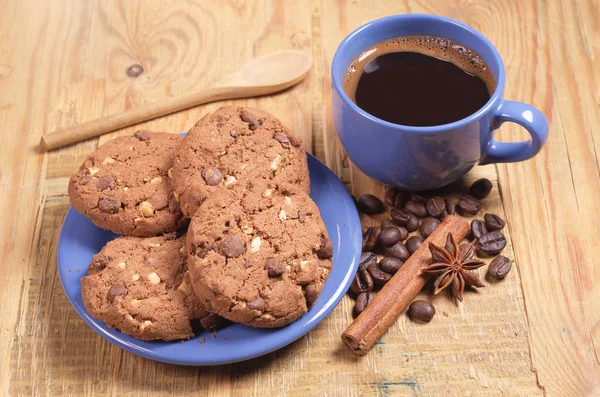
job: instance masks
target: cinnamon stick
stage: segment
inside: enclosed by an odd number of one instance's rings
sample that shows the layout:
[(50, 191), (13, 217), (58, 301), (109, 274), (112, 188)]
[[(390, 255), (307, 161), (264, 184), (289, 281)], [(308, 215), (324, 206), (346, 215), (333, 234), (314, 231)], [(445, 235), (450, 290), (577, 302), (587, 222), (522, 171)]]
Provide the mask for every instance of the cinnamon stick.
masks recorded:
[(440, 246), (444, 245), (448, 233), (452, 233), (457, 241), (464, 239), (469, 231), (469, 225), (467, 221), (457, 215), (449, 215), (444, 220), (413, 254), (409, 258), (400, 269), (380, 291), (369, 305), (353, 322), (342, 335), (342, 339), (347, 346), (358, 355), (365, 355), (375, 343), (397, 319), (426, 284), (428, 279), (421, 275), (420, 268), (431, 263), (431, 255), (428, 247), (431, 242)]

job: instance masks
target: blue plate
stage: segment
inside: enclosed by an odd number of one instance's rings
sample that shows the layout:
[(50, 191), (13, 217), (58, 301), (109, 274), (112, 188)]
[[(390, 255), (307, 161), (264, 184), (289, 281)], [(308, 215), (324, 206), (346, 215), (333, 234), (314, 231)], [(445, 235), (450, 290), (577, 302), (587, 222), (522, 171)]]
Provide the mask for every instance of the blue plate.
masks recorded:
[[(334, 248), (332, 271), (317, 302), (303, 317), (291, 324), (277, 329), (260, 329), (234, 324), (218, 331), (216, 338), (211, 338), (209, 332), (183, 342), (151, 342), (139, 340), (108, 327), (88, 314), (82, 302), (80, 278), (87, 274), (87, 266), (104, 245), (119, 236), (99, 228), (72, 208), (68, 211), (63, 224), (58, 245), (58, 264), (60, 276), (66, 295), (77, 312), (88, 325), (109, 342), (137, 355), (162, 362), (186, 365), (214, 365), (242, 361), (272, 352), (296, 340), (310, 331), (326, 317), (340, 301), (348, 289), (358, 265), (362, 244), (362, 236), (360, 222), (354, 203), (340, 180), (324, 165), (313, 156), (308, 155), (311, 191), (311, 197), (319, 208)], [(206, 343), (198, 343), (203, 336)]]

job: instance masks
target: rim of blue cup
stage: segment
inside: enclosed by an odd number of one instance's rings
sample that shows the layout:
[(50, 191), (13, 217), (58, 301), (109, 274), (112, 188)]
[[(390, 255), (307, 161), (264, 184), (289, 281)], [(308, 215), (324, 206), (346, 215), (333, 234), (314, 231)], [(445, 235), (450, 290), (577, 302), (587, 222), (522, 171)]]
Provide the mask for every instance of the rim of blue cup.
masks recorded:
[[(334, 88), (342, 100), (356, 112), (367, 119), (404, 132), (411, 132), (424, 134), (437, 133), (462, 127), (481, 118), (497, 105), (501, 98), (505, 83), (505, 70), (503, 61), (496, 47), (480, 32), (468, 25), (450, 18), (429, 14), (396, 14), (371, 21), (355, 29), (342, 40), (337, 49), (334, 56), (331, 69), (331, 75)], [(487, 103), (474, 113), (462, 119), (451, 123), (425, 127), (402, 125), (389, 122), (372, 115), (361, 108), (350, 99), (342, 87), (342, 75), (337, 75), (336, 70), (340, 70), (341, 54), (351, 41), (368, 30), (377, 29), (376, 25), (383, 22), (393, 21), (399, 23), (416, 19), (428, 23), (447, 23), (452, 24), (464, 30), (478, 39), (491, 51), (495, 59), (484, 59), (488, 66), (492, 60), (498, 66), (498, 75), (496, 81), (496, 88)], [(349, 65), (341, 65), (345, 71)], [(429, 34), (425, 31), (421, 33), (414, 33), (425, 35)], [(353, 54), (352, 59), (360, 54)], [(399, 36), (391, 36), (390, 38)]]

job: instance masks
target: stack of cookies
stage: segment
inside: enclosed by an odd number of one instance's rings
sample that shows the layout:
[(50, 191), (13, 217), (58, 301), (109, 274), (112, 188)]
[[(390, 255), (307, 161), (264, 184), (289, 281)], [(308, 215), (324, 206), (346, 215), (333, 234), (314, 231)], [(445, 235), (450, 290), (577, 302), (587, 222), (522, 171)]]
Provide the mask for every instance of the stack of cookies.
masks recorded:
[(73, 207), (100, 227), (123, 235), (107, 244), (93, 259), (86, 276), (81, 279), (83, 303), (90, 314), (107, 325), (144, 340), (174, 340), (191, 338), (202, 328), (212, 331), (227, 320), (255, 327), (279, 327), (295, 321), (314, 304), (331, 270), (332, 246), (317, 207), (308, 195), (310, 187), (306, 156), (299, 139), (269, 113), (250, 108), (224, 107), (205, 116), (183, 137), (169, 133), (138, 131), (132, 136), (120, 137), (106, 143), (88, 157), (70, 181), (69, 193)]

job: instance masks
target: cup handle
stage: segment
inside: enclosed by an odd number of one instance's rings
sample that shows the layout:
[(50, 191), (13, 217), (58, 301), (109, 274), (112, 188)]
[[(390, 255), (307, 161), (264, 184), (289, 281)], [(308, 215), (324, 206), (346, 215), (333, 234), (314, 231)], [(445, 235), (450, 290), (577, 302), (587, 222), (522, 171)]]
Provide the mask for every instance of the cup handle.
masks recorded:
[(548, 122), (546, 118), (539, 110), (532, 106), (524, 103), (513, 101), (503, 100), (499, 107), (494, 111), (493, 128), (498, 129), (505, 122), (513, 122), (525, 128), (529, 133), (531, 137), (531, 141), (511, 142), (500, 142), (492, 138), (488, 143), (488, 154), (480, 163), (480, 165), (495, 163), (503, 163), (524, 161), (533, 157), (538, 153), (546, 141), (548, 136)]

